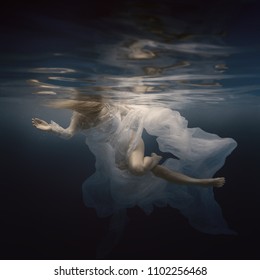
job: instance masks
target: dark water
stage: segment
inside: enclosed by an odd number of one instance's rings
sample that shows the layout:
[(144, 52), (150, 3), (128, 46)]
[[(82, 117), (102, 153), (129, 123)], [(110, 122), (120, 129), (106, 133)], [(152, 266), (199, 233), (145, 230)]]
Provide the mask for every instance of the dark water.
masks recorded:
[[(101, 94), (111, 99), (129, 104), (146, 104), (168, 106), (181, 112), (189, 121), (189, 127), (198, 127), (221, 136), (234, 138), (238, 143), (238, 147), (228, 158), (224, 167), (216, 174), (228, 178), (225, 187), (215, 192), (216, 198), (231, 229), (237, 232), (236, 236), (207, 235), (194, 230), (177, 210), (169, 208), (158, 208), (148, 217), (139, 208), (129, 209), (129, 220), (122, 240), (106, 258), (113, 259), (259, 259), (260, 212), (258, 175), (259, 171), (259, 94), (260, 82), (259, 78), (260, 46), (257, 31), (259, 27), (259, 6), (256, 1), (224, 1), (206, 5), (201, 1), (141, 1), (113, 1), (104, 3), (83, 1), (54, 3), (44, 1), (33, 5), (27, 3), (2, 6), (0, 59), (1, 161), (1, 193), (0, 197), (1, 245), (0, 258), (5, 259), (95, 259), (96, 250), (108, 227), (108, 219), (98, 219), (93, 209), (86, 208), (82, 203), (81, 184), (94, 170), (95, 159), (84, 143), (84, 138), (81, 134), (68, 141), (36, 131), (31, 125), (31, 117), (39, 117), (48, 121), (52, 119), (65, 126), (69, 121), (71, 112), (59, 111), (42, 106), (43, 102), (49, 99), (72, 96), (75, 92)], [(157, 149), (152, 139), (148, 139), (147, 151)]]

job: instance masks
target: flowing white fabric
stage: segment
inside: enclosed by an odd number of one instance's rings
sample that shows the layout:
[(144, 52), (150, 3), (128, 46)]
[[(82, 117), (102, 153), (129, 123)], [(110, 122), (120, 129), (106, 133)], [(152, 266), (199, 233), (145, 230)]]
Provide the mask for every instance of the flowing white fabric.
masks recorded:
[(163, 152), (169, 152), (180, 159), (172, 158), (166, 160), (163, 165), (173, 170), (198, 178), (211, 178), (223, 165), (226, 158), (236, 146), (236, 142), (230, 138), (221, 138), (216, 135), (207, 133), (199, 128), (188, 128), (186, 120), (177, 112), (166, 108), (139, 106), (133, 106), (123, 113), (121, 107), (107, 105), (107, 114), (103, 121), (97, 126), (84, 131), (86, 138), (86, 143), (96, 158), (96, 172), (83, 183), (83, 196), (86, 206), (95, 208), (99, 216), (106, 217), (123, 210), (138, 205), (148, 214), (152, 212), (154, 206), (162, 207), (169, 205), (180, 210), (194, 228), (207, 233), (216, 234), (228, 234), (232, 232), (228, 227), (224, 219), (220, 208), (214, 197), (213, 188), (208, 188), (197, 186), (190, 186), (173, 184), (157, 177), (150, 172), (142, 176), (134, 176), (126, 168), (128, 154), (134, 149), (140, 138), (144, 129), (150, 134), (156, 136), (159, 148)]

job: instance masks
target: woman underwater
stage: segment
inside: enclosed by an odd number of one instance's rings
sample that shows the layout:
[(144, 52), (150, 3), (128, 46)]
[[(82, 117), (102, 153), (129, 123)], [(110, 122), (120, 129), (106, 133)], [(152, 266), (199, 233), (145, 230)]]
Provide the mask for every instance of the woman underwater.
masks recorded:
[[(83, 132), (86, 137), (86, 143), (96, 158), (96, 172), (86, 180), (83, 186), (83, 195), (86, 206), (95, 208), (99, 216), (104, 217), (112, 215), (131, 207), (138, 205), (147, 213), (151, 213), (154, 206), (162, 207), (167, 205), (179, 209), (183, 215), (187, 218), (192, 226), (201, 231), (214, 234), (225, 233), (232, 233), (222, 216), (221, 210), (214, 198), (213, 187), (222, 187), (226, 181), (223, 177), (217, 178), (211, 178), (223, 165), (226, 158), (236, 146), (236, 142), (230, 138), (221, 138), (216, 135), (207, 133), (198, 128), (188, 128), (186, 120), (177, 112), (167, 108), (157, 107), (150, 107), (142, 105), (126, 106), (109, 102), (100, 96), (83, 96), (76, 99), (54, 101), (49, 105), (54, 108), (69, 109), (73, 111), (70, 125), (65, 129), (54, 122), (49, 123), (37, 118), (32, 118), (32, 124), (37, 128), (60, 136), (64, 138), (70, 138), (77, 132)], [(142, 136), (143, 130), (156, 137), (161, 152), (170, 152), (174, 158), (167, 159), (163, 164), (159, 164), (161, 157), (155, 153), (145, 157), (145, 145)]]

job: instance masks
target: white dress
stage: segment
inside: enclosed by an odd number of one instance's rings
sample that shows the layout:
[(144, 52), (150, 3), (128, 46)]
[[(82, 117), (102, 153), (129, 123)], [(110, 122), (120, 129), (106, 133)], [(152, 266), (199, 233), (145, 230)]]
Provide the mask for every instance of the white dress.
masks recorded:
[(96, 158), (96, 172), (83, 183), (83, 196), (86, 206), (95, 208), (99, 217), (106, 217), (131, 207), (138, 206), (148, 214), (152, 212), (154, 206), (163, 207), (168, 205), (179, 210), (189, 221), (194, 228), (207, 233), (216, 234), (222, 233), (227, 234), (232, 233), (223, 218), (221, 209), (215, 200), (212, 186), (208, 188), (197, 186), (190, 186), (173, 184), (155, 176), (149, 172), (143, 176), (134, 176), (126, 168), (128, 154), (134, 149), (140, 138), (144, 129), (150, 134), (156, 136), (159, 148), (163, 152), (169, 152), (180, 159), (172, 158), (168, 159), (162, 164), (172, 170), (180, 172), (193, 177), (202, 178), (209, 178), (224, 165), (225, 159), (232, 151), (236, 147), (236, 143), (233, 139), (227, 138), (222, 139), (216, 135), (207, 133), (198, 128), (188, 128), (186, 120), (177, 112), (166, 108), (139, 106), (133, 106), (123, 113), (120, 106), (106, 105), (108, 110), (105, 119), (100, 124), (85, 131), (86, 143)]

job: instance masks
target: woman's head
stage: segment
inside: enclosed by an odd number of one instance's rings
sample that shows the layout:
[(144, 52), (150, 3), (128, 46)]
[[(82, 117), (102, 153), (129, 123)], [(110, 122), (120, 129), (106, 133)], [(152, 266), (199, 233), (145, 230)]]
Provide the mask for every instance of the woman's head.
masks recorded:
[(65, 109), (67, 109), (75, 111), (79, 113), (87, 116), (99, 114), (103, 107), (103, 100), (102, 96), (94, 95), (88, 95), (78, 94), (72, 99), (58, 99), (48, 102), (47, 106), (54, 108)]

